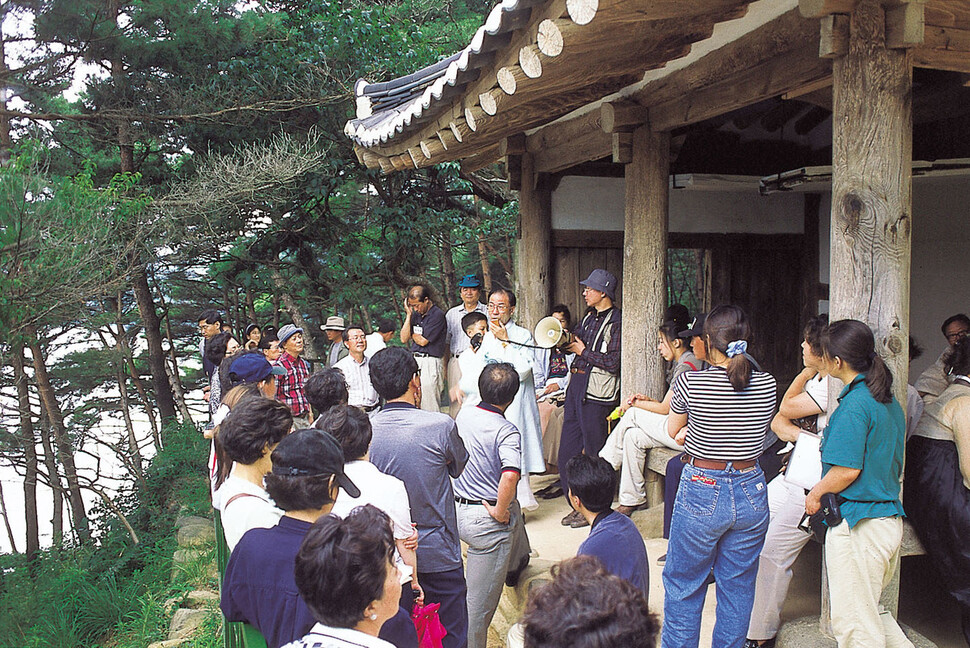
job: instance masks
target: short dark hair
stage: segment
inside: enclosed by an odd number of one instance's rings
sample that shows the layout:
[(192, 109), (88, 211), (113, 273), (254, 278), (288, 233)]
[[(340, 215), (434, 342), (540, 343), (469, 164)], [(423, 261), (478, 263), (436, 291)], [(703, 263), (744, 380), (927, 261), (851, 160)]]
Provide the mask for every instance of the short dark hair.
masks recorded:
[(566, 327), (564, 328), (570, 329), (572, 322), (572, 317), (571, 312), (567, 305), (560, 303), (553, 306), (550, 310), (550, 316), (555, 313), (561, 313), (566, 321)]
[(494, 295), (499, 294), (504, 294), (507, 296), (510, 307), (516, 307), (516, 297), (514, 293), (511, 289), (500, 287), (496, 287), (491, 290), (489, 294), (489, 298)]
[(381, 397), (387, 400), (392, 400), (400, 397), (407, 392), (410, 381), (418, 371), (418, 365), (412, 354), (408, 350), (401, 347), (389, 347), (377, 352), (370, 360), (370, 373), (372, 385)]
[(369, 417), (364, 411), (356, 407), (344, 404), (333, 407), (321, 417), (315, 426), (333, 436), (341, 446), (346, 461), (353, 461), (361, 459), (368, 451), (372, 437), (372, 428)]
[(377, 332), (382, 333), (387, 333), (395, 331), (396, 327), (395, 322), (389, 319), (383, 318), (378, 320), (377, 321)]
[(496, 406), (504, 406), (510, 404), (514, 399), (518, 391), (520, 383), (518, 373), (512, 364), (506, 362), (486, 364), (479, 377), (478, 384), (482, 402), (488, 404)]
[(659, 626), (657, 619), (650, 611), (643, 593), (629, 582), (607, 571), (599, 559), (593, 556), (582, 555), (562, 562), (551, 570), (553, 580), (531, 592), (523, 618), (525, 647), (530, 648), (611, 648), (615, 646), (654, 646)]
[(348, 326), (342, 331), (341, 336), (343, 341), (349, 341), (349, 331), (354, 330), (359, 330), (363, 333), (365, 332), (362, 326), (354, 324)]
[(461, 320), (461, 326), (463, 331), (467, 332), (470, 327), (481, 321), (487, 321), (486, 315), (478, 311), (474, 311), (463, 316)]
[(304, 386), (306, 396), (314, 412), (318, 415), (322, 414), (334, 406), (348, 402), (349, 394), (345, 376), (341, 370), (331, 367), (316, 372), (309, 376)]
[(431, 298), (431, 292), (428, 286), (421, 284), (417, 284), (410, 287), (407, 294), (408, 298), (423, 302), (424, 301)]
[(196, 321), (199, 322), (204, 321), (208, 324), (213, 324), (218, 323), (222, 326), (223, 322), (222, 316), (216, 309), (204, 309), (199, 315)]
[(922, 356), (924, 349), (911, 334), (909, 337), (909, 358), (910, 362)]
[(277, 506), (284, 511), (296, 511), (320, 509), (334, 501), (331, 497), (331, 485), (332, 475), (323, 475), (295, 476), (281, 475), (270, 472), (264, 476), (265, 488)]
[(385, 513), (370, 504), (355, 508), (344, 520), (330, 515), (321, 517), (307, 532), (295, 560), (295, 582), (302, 597), (317, 621), (333, 627), (352, 628), (363, 619), (365, 611), (371, 602), (383, 596), (387, 570), (393, 559), (394, 542), (389, 519)]
[(288, 434), (292, 428), (293, 418), (288, 406), (278, 401), (266, 398), (252, 397), (243, 400), (236, 405), (220, 426), (219, 437), (228, 459), (243, 464), (253, 464), (261, 458), (267, 445), (273, 446)]
[(268, 332), (264, 332), (261, 337), (258, 347), (259, 349), (266, 350), (270, 349), (270, 344), (274, 342), (279, 342), (277, 335), (274, 333)]
[(815, 356), (822, 357), (824, 353), (822, 346), (822, 337), (828, 325), (829, 321), (828, 314), (820, 314), (820, 315), (810, 318), (803, 330), (803, 338), (808, 345)]
[(941, 332), (946, 336), (946, 329), (949, 325), (953, 323), (958, 322), (962, 323), (969, 327), (970, 327), (970, 319), (967, 315), (962, 313), (958, 313), (949, 317), (945, 320), (941, 326)]
[(687, 328), (691, 320), (688, 308), (684, 304), (676, 303), (668, 306), (664, 314), (664, 321), (673, 321)]
[(570, 459), (567, 465), (568, 482), (570, 492), (580, 500), (585, 507), (593, 513), (597, 513), (608, 510), (611, 506), (616, 485), (616, 474), (610, 463), (601, 457), (584, 454), (579, 454)]

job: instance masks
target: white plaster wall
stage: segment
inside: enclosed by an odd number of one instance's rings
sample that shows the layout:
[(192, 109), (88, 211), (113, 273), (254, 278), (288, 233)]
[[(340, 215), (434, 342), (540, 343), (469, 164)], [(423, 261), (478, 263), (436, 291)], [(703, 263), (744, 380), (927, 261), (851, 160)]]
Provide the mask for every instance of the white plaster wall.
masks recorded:
[[(800, 193), (775, 194), (765, 197), (759, 196), (753, 183), (752, 189), (743, 191), (689, 188), (685, 189), (671, 189), (669, 199), (669, 231), (688, 233), (736, 233), (755, 232), (765, 234), (801, 233), (803, 229), (803, 210), (804, 198)], [(581, 230), (622, 231), (624, 227), (624, 180), (620, 178), (606, 178), (566, 176), (552, 195), (552, 227), (557, 230)]]

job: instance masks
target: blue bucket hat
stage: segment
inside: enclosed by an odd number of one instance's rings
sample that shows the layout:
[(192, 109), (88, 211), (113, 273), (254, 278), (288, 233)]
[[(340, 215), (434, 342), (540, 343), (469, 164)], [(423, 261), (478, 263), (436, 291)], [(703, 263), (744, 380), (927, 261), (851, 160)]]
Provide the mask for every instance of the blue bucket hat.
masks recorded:
[(475, 275), (471, 274), (467, 275), (464, 275), (457, 285), (459, 288), (468, 287), (473, 288), (477, 288), (481, 287), (481, 283)]
[(618, 282), (616, 276), (604, 269), (593, 269), (586, 280), (579, 282), (583, 285), (606, 294), (611, 300), (615, 300), (615, 291)]

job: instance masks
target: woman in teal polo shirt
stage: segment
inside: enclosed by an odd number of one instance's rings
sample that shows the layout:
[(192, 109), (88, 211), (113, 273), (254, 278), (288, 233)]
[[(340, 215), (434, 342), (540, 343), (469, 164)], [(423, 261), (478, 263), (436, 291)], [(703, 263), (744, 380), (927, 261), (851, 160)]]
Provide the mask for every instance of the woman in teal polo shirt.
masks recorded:
[(841, 505), (842, 523), (828, 530), (825, 542), (826, 566), (830, 591), (832, 627), (840, 648), (871, 646), (912, 646), (888, 611), (879, 606), (880, 594), (891, 578), (901, 545), (903, 509), (899, 498), (906, 425), (904, 412), (892, 394), (892, 375), (875, 350), (873, 333), (867, 325), (855, 320), (842, 320), (831, 324), (821, 340), (828, 374), (846, 384), (838, 399), (839, 405), (830, 418), (822, 444), (823, 479), (806, 496), (806, 511), (811, 515), (819, 510), (821, 495), (835, 492), (843, 498)]

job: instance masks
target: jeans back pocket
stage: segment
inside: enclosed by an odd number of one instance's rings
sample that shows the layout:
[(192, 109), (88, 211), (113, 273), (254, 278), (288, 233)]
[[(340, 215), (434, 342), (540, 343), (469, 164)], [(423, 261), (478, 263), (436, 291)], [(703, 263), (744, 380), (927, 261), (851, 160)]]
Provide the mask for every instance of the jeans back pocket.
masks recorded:
[(717, 479), (686, 467), (683, 473), (681, 483), (677, 495), (677, 500), (682, 507), (693, 515), (704, 516), (713, 515), (716, 507), (721, 485)]

